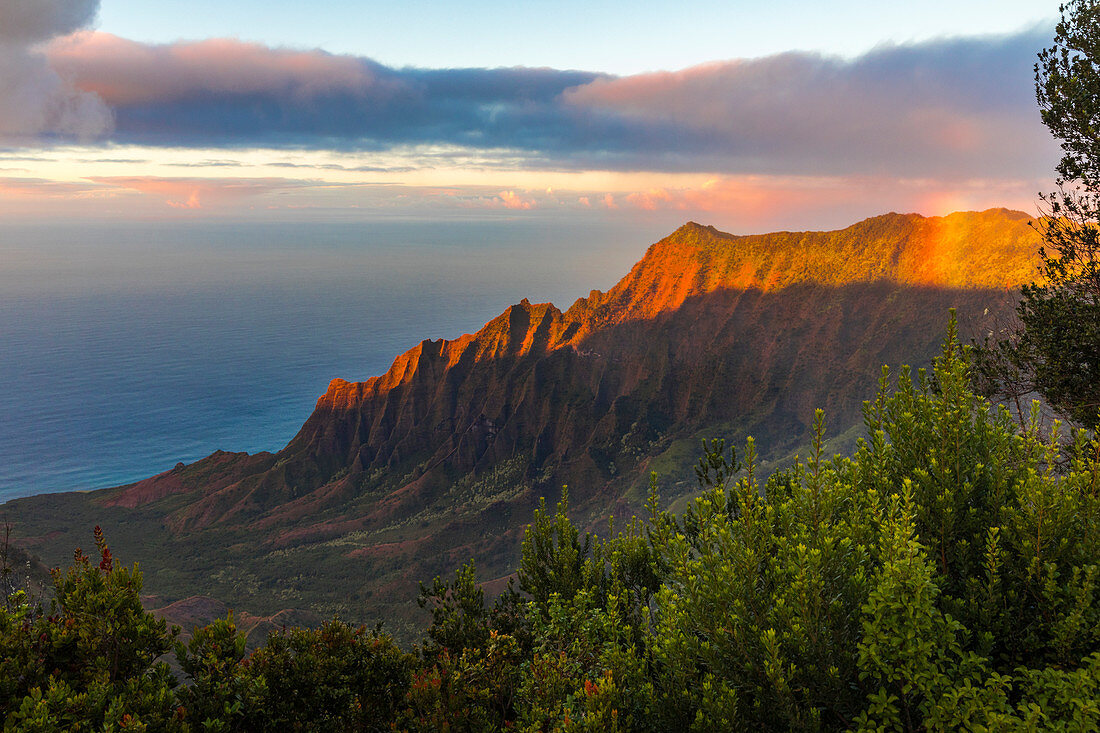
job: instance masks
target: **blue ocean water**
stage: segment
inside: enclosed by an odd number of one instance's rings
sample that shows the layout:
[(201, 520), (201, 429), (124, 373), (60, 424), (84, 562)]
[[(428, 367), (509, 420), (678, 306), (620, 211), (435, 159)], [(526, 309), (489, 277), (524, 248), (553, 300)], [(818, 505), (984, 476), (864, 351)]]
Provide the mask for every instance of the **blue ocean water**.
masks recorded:
[(567, 307), (576, 298), (613, 285), (664, 231), (652, 224), (622, 225), (513, 220), (491, 221), (277, 224), (111, 224), (0, 227), (0, 501), (35, 493), (114, 486), (138, 480), (221, 449), (248, 452), (280, 449), (296, 433), (333, 376), (357, 381), (384, 372), (395, 356), (426, 338), (452, 338), (475, 329), (523, 297)]

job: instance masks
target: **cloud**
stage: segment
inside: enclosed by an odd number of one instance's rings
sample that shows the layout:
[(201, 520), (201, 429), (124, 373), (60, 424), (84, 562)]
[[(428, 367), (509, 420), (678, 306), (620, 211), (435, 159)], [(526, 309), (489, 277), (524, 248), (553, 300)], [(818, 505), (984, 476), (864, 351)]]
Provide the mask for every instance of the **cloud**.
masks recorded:
[[(0, 177), (0, 215), (92, 218), (115, 221), (129, 217), (174, 218), (222, 218), (272, 221), (333, 220), (368, 220), (383, 216), (418, 219), (487, 217), (569, 218), (584, 221), (645, 223), (652, 231), (670, 230), (689, 218), (736, 232), (838, 228), (887, 210), (937, 216), (959, 210), (978, 210), (1001, 206), (1032, 212), (1039, 180), (980, 178), (955, 181), (883, 176), (819, 176), (740, 175), (711, 177), (632, 173), (607, 178), (586, 176), (570, 185), (541, 186), (470, 184), (440, 185), (327, 181), (314, 178), (169, 176), (93, 176), (72, 182), (13, 175)], [(615, 188), (599, 188), (600, 183), (615, 183)]]
[(111, 128), (111, 112), (95, 95), (75, 88), (53, 70), (37, 44), (75, 31), (91, 23), (98, 9), (98, 0), (4, 0), (0, 5), (0, 143), (17, 144), (40, 139), (45, 136), (86, 140), (100, 136)]
[(150, 176), (100, 176), (87, 179), (95, 183), (135, 191), (162, 199), (165, 205), (178, 209), (199, 209), (212, 205), (222, 205), (281, 190), (309, 187), (317, 182), (290, 179), (268, 178), (170, 178)]
[(317, 170), (352, 172), (395, 173), (405, 173), (417, 170), (415, 166), (375, 166), (369, 165), (349, 166), (333, 163), (305, 163), (283, 162), (266, 163), (269, 167), (284, 168), (307, 168)]
[(117, 140), (156, 145), (204, 145), (382, 149), (401, 144), (456, 143), (480, 148), (501, 146), (502, 140), (520, 141), (520, 114), (551, 116), (563, 90), (600, 77), (596, 74), (542, 69), (453, 69), (449, 70), (391, 69), (364, 58), (330, 54), (320, 51), (295, 51), (224, 39), (150, 46), (102, 33), (78, 35), (51, 45), (50, 63), (85, 90), (98, 94), (114, 108), (117, 116)]
[(1057, 149), (1040, 122), (1032, 95), (1032, 63), (1051, 30), (1039, 28), (1009, 36), (966, 38), (879, 48), (852, 60), (798, 52), (625, 77), (548, 69), (394, 69), (360, 57), (270, 47), (232, 40), (147, 45), (101, 33), (81, 34), (51, 44), (50, 63), (82, 90), (99, 95), (111, 105), (117, 117), (116, 142), (158, 145), (383, 150), (412, 146), (459, 146), (534, 168), (676, 171), (707, 171), (721, 174), (955, 176), (1034, 176), (1049, 170)]
[(598, 80), (565, 92), (565, 103), (580, 114), (616, 121), (625, 132), (620, 152), (655, 150), (672, 168), (697, 166), (703, 156), (713, 156), (715, 170), (762, 173), (846, 174), (1023, 174), (1048, 169), (1054, 145), (1039, 120), (1032, 93), (1032, 65), (1049, 32), (1037, 30), (1011, 36), (944, 40), (904, 46), (884, 46), (852, 60), (795, 52), (763, 58), (709, 64), (680, 71)]
[(529, 210), (537, 206), (536, 200), (517, 194), (511, 190), (502, 191), (498, 194), (497, 198), (505, 208), (520, 210)]
[(102, 191), (102, 186), (86, 181), (72, 182), (56, 181), (47, 179), (26, 177), (0, 177), (0, 199), (57, 199), (66, 201), (78, 198), (84, 198)]
[(99, 0), (5, 0), (0, 7), (0, 42), (13, 42), (23, 44), (35, 43), (73, 32), (90, 24), (98, 12)]
[(252, 99), (282, 99), (289, 104), (304, 104), (336, 95), (363, 97), (378, 102), (401, 92), (400, 85), (389, 78), (389, 70), (365, 59), (327, 54), (323, 52), (274, 49), (258, 44), (226, 39), (159, 45), (144, 44), (103, 33), (93, 33), (67, 38), (55, 43), (51, 51), (51, 61), (55, 67), (78, 78), (82, 88), (99, 94), (113, 105), (125, 108), (154, 103), (162, 104), (191, 99), (200, 94), (219, 98)]

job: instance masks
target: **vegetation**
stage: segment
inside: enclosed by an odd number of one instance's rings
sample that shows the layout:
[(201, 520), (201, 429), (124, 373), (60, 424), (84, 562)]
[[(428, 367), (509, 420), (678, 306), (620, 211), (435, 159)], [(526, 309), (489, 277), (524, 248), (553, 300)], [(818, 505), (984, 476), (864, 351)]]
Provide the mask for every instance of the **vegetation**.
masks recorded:
[(1094, 0), (1071, 0), (1063, 9), (1053, 46), (1041, 52), (1036, 69), (1036, 93), (1043, 122), (1060, 142), (1064, 154), (1057, 168), (1058, 191), (1042, 197), (1046, 215), (1035, 224), (1043, 238), (1041, 281), (1025, 286), (1017, 310), (1019, 325), (984, 345), (978, 371), (986, 394), (1014, 400), (1034, 392), (1041, 393), (1056, 410), (1081, 424), (1092, 425), (1100, 410), (1100, 186), (1100, 138), (1096, 135), (1100, 120), (1100, 4)]
[[(553, 514), (543, 505), (526, 530), (517, 582), (489, 605), (471, 564), (421, 590), (421, 606), (431, 611), (432, 625), (422, 643), (404, 652), (385, 633), (332, 621), (318, 630), (280, 630), (250, 656), (230, 617), (196, 631), (187, 646), (139, 605), (139, 569), (120, 567), (97, 531), (98, 563), (78, 551), (71, 569), (54, 574), (54, 599), (48, 610), (19, 590), (8, 596), (0, 617), (0, 711), (6, 730), (657, 730), (788, 729), (797, 730), (1096, 729), (1100, 724), (1100, 604), (1096, 603), (1100, 546), (1100, 440), (1078, 429), (1067, 443), (1032, 426), (1021, 432), (1008, 411), (973, 394), (967, 350), (959, 347), (953, 326), (932, 372), (883, 374), (877, 399), (865, 405), (866, 437), (851, 456), (823, 456), (824, 416), (817, 414), (814, 447), (807, 459), (762, 481), (751, 439), (740, 457), (717, 441), (705, 446), (697, 471), (703, 494), (679, 517), (661, 509), (654, 489), (647, 518), (599, 537), (581, 532), (569, 519), (566, 494)], [(183, 679), (175, 680), (162, 658), (174, 646)]]
[(54, 597), (47, 610), (39, 603), (31, 603), (22, 589), (9, 596), (0, 613), (0, 712), (4, 717), (5, 730), (34, 731), (144, 729), (145, 725), (157, 730), (182, 730), (185, 710), (179, 707), (174, 694), (175, 682), (166, 663), (157, 660), (171, 649), (177, 631), (168, 631), (164, 622), (145, 612), (140, 602), (141, 576), (136, 566), (129, 569), (116, 564), (98, 527), (95, 533), (98, 563), (77, 548), (72, 566), (64, 573), (54, 571)]

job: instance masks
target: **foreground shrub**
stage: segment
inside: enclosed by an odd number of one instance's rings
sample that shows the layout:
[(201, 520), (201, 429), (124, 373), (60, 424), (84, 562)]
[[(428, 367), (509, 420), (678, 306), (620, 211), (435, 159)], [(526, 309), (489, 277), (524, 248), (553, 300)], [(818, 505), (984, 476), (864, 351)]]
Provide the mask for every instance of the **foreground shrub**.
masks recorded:
[(169, 634), (165, 622), (144, 611), (138, 596), (143, 583), (138, 568), (117, 566), (98, 526), (95, 531), (98, 564), (78, 549), (67, 572), (53, 571), (54, 595), (48, 610), (20, 594), (0, 608), (0, 708), (5, 730), (33, 731), (142, 729), (165, 730), (183, 729), (184, 714), (172, 692), (175, 682), (166, 663), (155, 661), (172, 647), (175, 631)]
[(333, 620), (315, 630), (293, 629), (271, 633), (263, 647), (246, 657), (244, 635), (237, 631), (230, 617), (196, 630), (190, 643), (176, 647), (180, 663), (190, 683), (177, 692), (195, 726), (212, 731), (327, 731), (332, 730), (365, 731), (390, 730), (403, 703), (410, 684), (413, 658), (399, 649), (388, 636)]

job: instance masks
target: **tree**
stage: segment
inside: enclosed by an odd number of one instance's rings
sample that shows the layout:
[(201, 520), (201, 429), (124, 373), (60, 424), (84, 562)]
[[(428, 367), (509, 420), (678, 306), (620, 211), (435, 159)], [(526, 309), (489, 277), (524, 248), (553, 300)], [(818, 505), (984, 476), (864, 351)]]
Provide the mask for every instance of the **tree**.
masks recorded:
[(986, 343), (978, 354), (978, 376), (987, 395), (1015, 399), (1033, 391), (1042, 394), (1054, 409), (1082, 424), (1095, 425), (1100, 407), (1100, 174), (1100, 3), (1095, 0), (1073, 0), (1061, 8), (1062, 17), (1057, 27), (1053, 46), (1042, 51), (1035, 67), (1036, 95), (1043, 122), (1061, 142), (1063, 156), (1057, 167), (1057, 192), (1041, 195), (1043, 216), (1034, 224), (1043, 237), (1041, 281), (1024, 286), (1017, 310), (1020, 326), (1001, 340)]
[(165, 621), (144, 610), (139, 597), (143, 579), (136, 565), (127, 569), (114, 559), (99, 527), (94, 528), (98, 562), (77, 549), (72, 566), (65, 572), (53, 571), (53, 597), (48, 611), (19, 591), (0, 607), (0, 722), (6, 730), (31, 731), (145, 729), (166, 731), (185, 730), (185, 710), (179, 707), (173, 694), (175, 682), (166, 663), (157, 660), (171, 649), (178, 629), (168, 630)]

